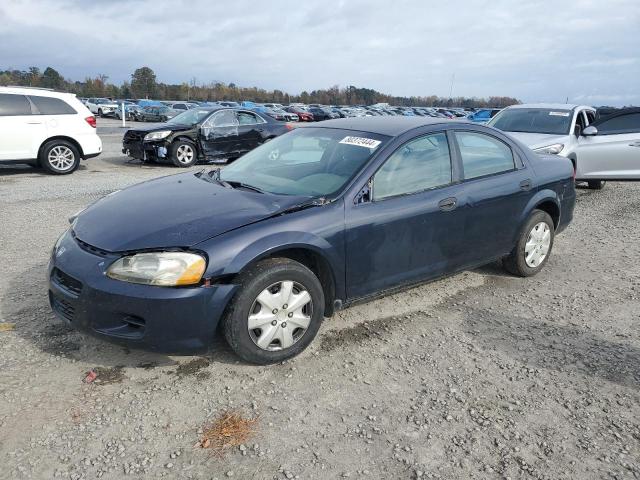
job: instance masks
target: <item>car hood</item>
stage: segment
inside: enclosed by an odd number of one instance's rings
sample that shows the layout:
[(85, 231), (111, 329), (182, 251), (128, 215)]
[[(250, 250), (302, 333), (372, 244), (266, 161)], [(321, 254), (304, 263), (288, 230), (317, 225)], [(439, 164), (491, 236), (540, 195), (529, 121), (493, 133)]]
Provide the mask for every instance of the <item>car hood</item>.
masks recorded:
[(167, 130), (176, 131), (184, 131), (192, 129), (196, 127), (190, 125), (174, 124), (162, 123), (148, 126), (142, 126), (131, 129), (130, 130), (150, 133), (151, 132)]
[(241, 189), (232, 189), (198, 178), (194, 173), (184, 173), (148, 181), (108, 195), (81, 212), (73, 222), (73, 231), (78, 239), (100, 249), (112, 252), (178, 247), (188, 247), (229, 231), (273, 216), (304, 201), (307, 197), (262, 194)]
[(568, 135), (541, 134), (537, 133), (515, 132), (504, 132), (518, 140), (530, 148), (534, 149), (559, 143), (562, 144), (567, 144)]

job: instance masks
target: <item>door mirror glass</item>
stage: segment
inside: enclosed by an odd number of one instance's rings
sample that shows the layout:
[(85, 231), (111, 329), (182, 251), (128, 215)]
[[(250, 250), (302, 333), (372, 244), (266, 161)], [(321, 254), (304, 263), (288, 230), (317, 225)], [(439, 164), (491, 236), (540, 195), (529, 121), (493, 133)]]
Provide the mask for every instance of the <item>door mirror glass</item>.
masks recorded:
[(598, 131), (596, 127), (592, 126), (588, 126), (582, 131), (582, 135), (586, 137), (589, 136), (596, 136), (598, 133)]

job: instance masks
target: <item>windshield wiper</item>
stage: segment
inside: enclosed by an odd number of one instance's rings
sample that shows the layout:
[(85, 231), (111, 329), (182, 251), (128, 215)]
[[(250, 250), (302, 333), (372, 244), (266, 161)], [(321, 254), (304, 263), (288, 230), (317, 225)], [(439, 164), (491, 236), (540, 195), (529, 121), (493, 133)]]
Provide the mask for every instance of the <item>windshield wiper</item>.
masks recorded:
[(195, 174), (196, 177), (202, 179), (211, 183), (215, 182), (224, 187), (229, 188), (233, 188), (228, 183), (220, 179), (220, 169), (211, 170), (205, 173), (204, 169)]
[(324, 197), (316, 197), (303, 202), (292, 206), (282, 210), (278, 212), (278, 215), (290, 213), (302, 210), (313, 207), (326, 205), (332, 201)]
[(233, 188), (242, 188), (254, 191), (261, 194), (265, 194), (265, 191), (259, 188), (252, 185), (237, 181), (230, 181), (220, 180), (218, 181), (223, 182), (225, 183)]

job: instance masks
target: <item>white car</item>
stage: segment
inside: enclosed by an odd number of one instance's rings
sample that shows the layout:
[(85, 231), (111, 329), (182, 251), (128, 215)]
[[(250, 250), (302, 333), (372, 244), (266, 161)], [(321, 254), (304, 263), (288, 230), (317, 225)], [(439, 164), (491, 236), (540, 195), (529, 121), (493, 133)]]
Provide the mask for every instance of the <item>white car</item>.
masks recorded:
[(81, 160), (97, 156), (102, 152), (102, 142), (96, 131), (96, 118), (73, 94), (56, 92), (43, 89), (20, 87), (0, 87), (0, 163), (25, 163), (37, 165), (54, 174), (69, 174), (77, 169)]
[(574, 165), (577, 181), (586, 181), (591, 189), (602, 189), (606, 180), (640, 180), (640, 109), (624, 109), (598, 119), (594, 107), (564, 104), (526, 104), (507, 107), (495, 116), (487, 125), (503, 130), (538, 153), (555, 154), (569, 158)]
[(116, 110), (122, 107), (117, 103), (111, 100), (104, 98), (88, 98), (85, 104), (90, 111), (95, 114), (101, 117), (111, 115), (115, 115)]

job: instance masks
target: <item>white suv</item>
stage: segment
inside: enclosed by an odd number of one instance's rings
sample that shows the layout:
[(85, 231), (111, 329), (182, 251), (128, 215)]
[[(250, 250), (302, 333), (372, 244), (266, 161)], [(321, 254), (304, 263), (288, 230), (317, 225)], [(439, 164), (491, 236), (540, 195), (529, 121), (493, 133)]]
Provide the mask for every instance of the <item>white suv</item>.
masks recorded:
[(96, 132), (96, 118), (73, 94), (56, 92), (43, 89), (20, 87), (0, 87), (0, 163), (28, 163), (38, 165), (54, 174), (70, 174), (78, 168), (80, 160), (98, 156), (102, 151), (102, 142)]

